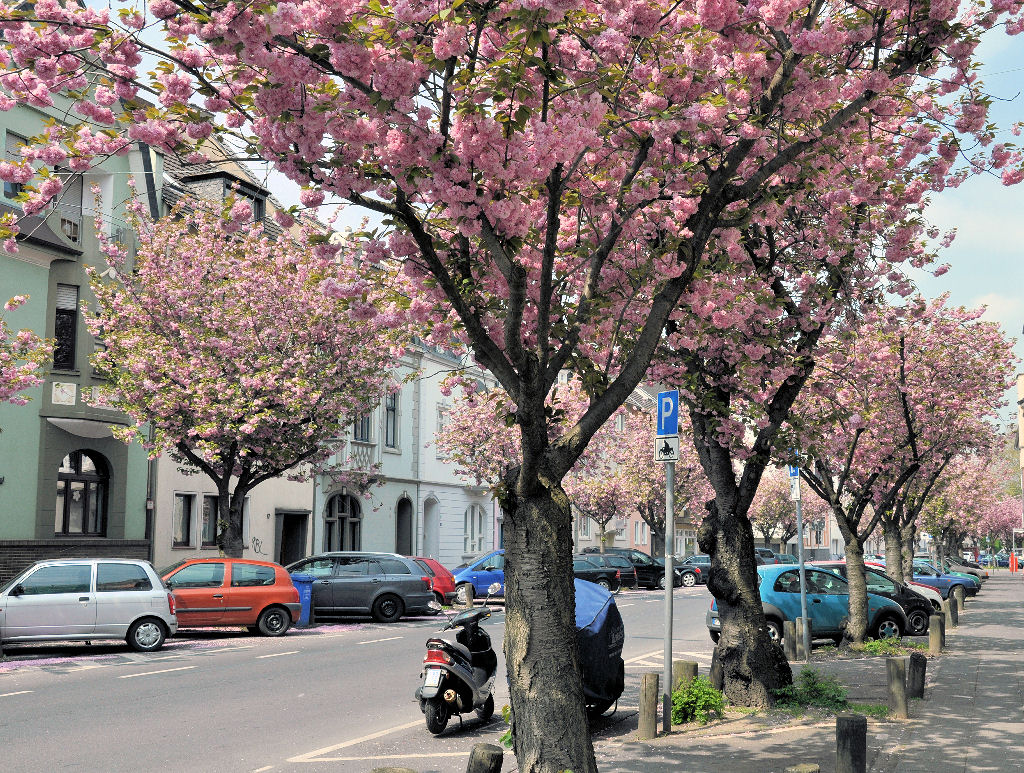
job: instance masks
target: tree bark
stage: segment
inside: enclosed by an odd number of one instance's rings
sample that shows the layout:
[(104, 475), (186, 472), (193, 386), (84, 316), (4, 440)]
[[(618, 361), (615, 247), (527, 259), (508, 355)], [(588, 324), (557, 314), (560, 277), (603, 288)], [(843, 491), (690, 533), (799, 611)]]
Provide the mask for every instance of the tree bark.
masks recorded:
[(718, 649), (723, 672), (725, 694), (733, 704), (754, 707), (769, 707), (772, 703), (772, 690), (792, 683), (792, 673), (782, 648), (770, 641), (761, 602), (758, 576), (753, 558), (754, 547), (753, 530), (748, 519), (739, 517), (719, 506), (716, 500), (708, 504), (708, 513), (698, 531), (698, 543), (701, 550), (711, 556), (709, 588), (717, 600), (722, 629)]
[(886, 573), (893, 579), (900, 583), (905, 583), (903, 564), (903, 547), (902, 534), (894, 512), (889, 512), (881, 520), (885, 545), (886, 561)]
[(576, 643), (574, 587), (571, 560), (572, 534), (569, 502), (560, 488), (552, 492), (540, 485), (510, 505), (506, 521), (506, 619), (505, 650), (510, 691), (513, 744), (520, 771), (524, 773), (551, 773), (568, 770), (578, 773), (597, 773), (585, 709)]
[(902, 555), (902, 568), (905, 583), (913, 579), (913, 561), (917, 536), (917, 529), (913, 522), (902, 526), (901, 530), (903, 554)]
[(219, 487), (218, 502), (218, 508), (221, 513), (218, 525), (220, 531), (218, 538), (221, 550), (226, 557), (242, 558), (244, 546), (242, 528), (244, 502), (246, 491), (239, 492), (238, 488), (233, 492), (229, 494), (225, 485), (222, 491)]
[(850, 616), (847, 628), (847, 636), (855, 643), (863, 643), (867, 635), (868, 615), (864, 560), (863, 541), (856, 536), (847, 536), (846, 547), (847, 578), (849, 585), (849, 606)]

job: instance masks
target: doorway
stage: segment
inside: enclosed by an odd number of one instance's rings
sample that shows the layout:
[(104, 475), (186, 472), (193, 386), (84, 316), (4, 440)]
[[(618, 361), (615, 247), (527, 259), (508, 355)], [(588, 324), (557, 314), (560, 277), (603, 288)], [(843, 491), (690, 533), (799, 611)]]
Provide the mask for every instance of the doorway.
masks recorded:
[(277, 541), (278, 549), (277, 562), (286, 566), (305, 557), (307, 552), (307, 536), (309, 513), (304, 511), (299, 512), (277, 511)]
[(408, 498), (404, 498), (399, 501), (396, 512), (396, 552), (402, 555), (412, 555), (414, 551), (413, 542), (413, 507), (411, 502)]

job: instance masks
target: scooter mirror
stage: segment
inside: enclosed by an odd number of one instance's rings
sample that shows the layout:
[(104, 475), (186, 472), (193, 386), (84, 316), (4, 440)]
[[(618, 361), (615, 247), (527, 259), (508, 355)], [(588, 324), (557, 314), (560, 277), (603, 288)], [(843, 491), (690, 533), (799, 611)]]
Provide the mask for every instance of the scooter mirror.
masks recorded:
[(488, 595), (492, 595), (496, 594), (501, 591), (501, 584), (494, 581), (488, 588)]
[(439, 613), (442, 609), (442, 605), (435, 600), (431, 600), (428, 604), (428, 607), (432, 610)]

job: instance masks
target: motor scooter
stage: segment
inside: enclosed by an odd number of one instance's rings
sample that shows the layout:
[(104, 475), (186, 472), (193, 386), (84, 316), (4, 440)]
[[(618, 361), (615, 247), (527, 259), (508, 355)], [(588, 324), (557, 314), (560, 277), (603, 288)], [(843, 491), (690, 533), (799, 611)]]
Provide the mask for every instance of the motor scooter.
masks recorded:
[[(488, 720), (494, 712), (493, 686), (497, 667), (497, 657), (491, 645), (491, 638), (479, 625), (491, 616), (491, 609), (486, 605), (465, 610), (449, 617), (441, 632), (456, 629), (456, 643), (437, 637), (427, 639), (421, 675), (422, 682), (415, 695), (425, 716), (428, 731), (435, 735), (443, 732), (451, 715), (461, 715), (475, 710), (481, 720)], [(487, 600), (501, 589), (500, 583), (493, 583), (488, 589)], [(435, 601), (431, 605), (441, 611), (440, 605)]]

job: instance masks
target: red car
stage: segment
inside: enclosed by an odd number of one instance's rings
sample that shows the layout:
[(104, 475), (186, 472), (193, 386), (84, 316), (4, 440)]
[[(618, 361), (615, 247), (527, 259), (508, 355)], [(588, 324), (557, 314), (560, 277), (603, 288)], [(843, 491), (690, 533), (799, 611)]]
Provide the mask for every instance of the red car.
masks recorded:
[(159, 572), (165, 584), (175, 597), (179, 629), (212, 626), (244, 626), (265, 636), (282, 636), (299, 619), (301, 611), (299, 595), (287, 571), (277, 563), (225, 557), (186, 559)]
[(454, 575), (433, 558), (408, 556), (420, 566), (431, 580), (431, 587), (437, 601), (443, 604), (450, 603), (456, 594), (456, 587)]

